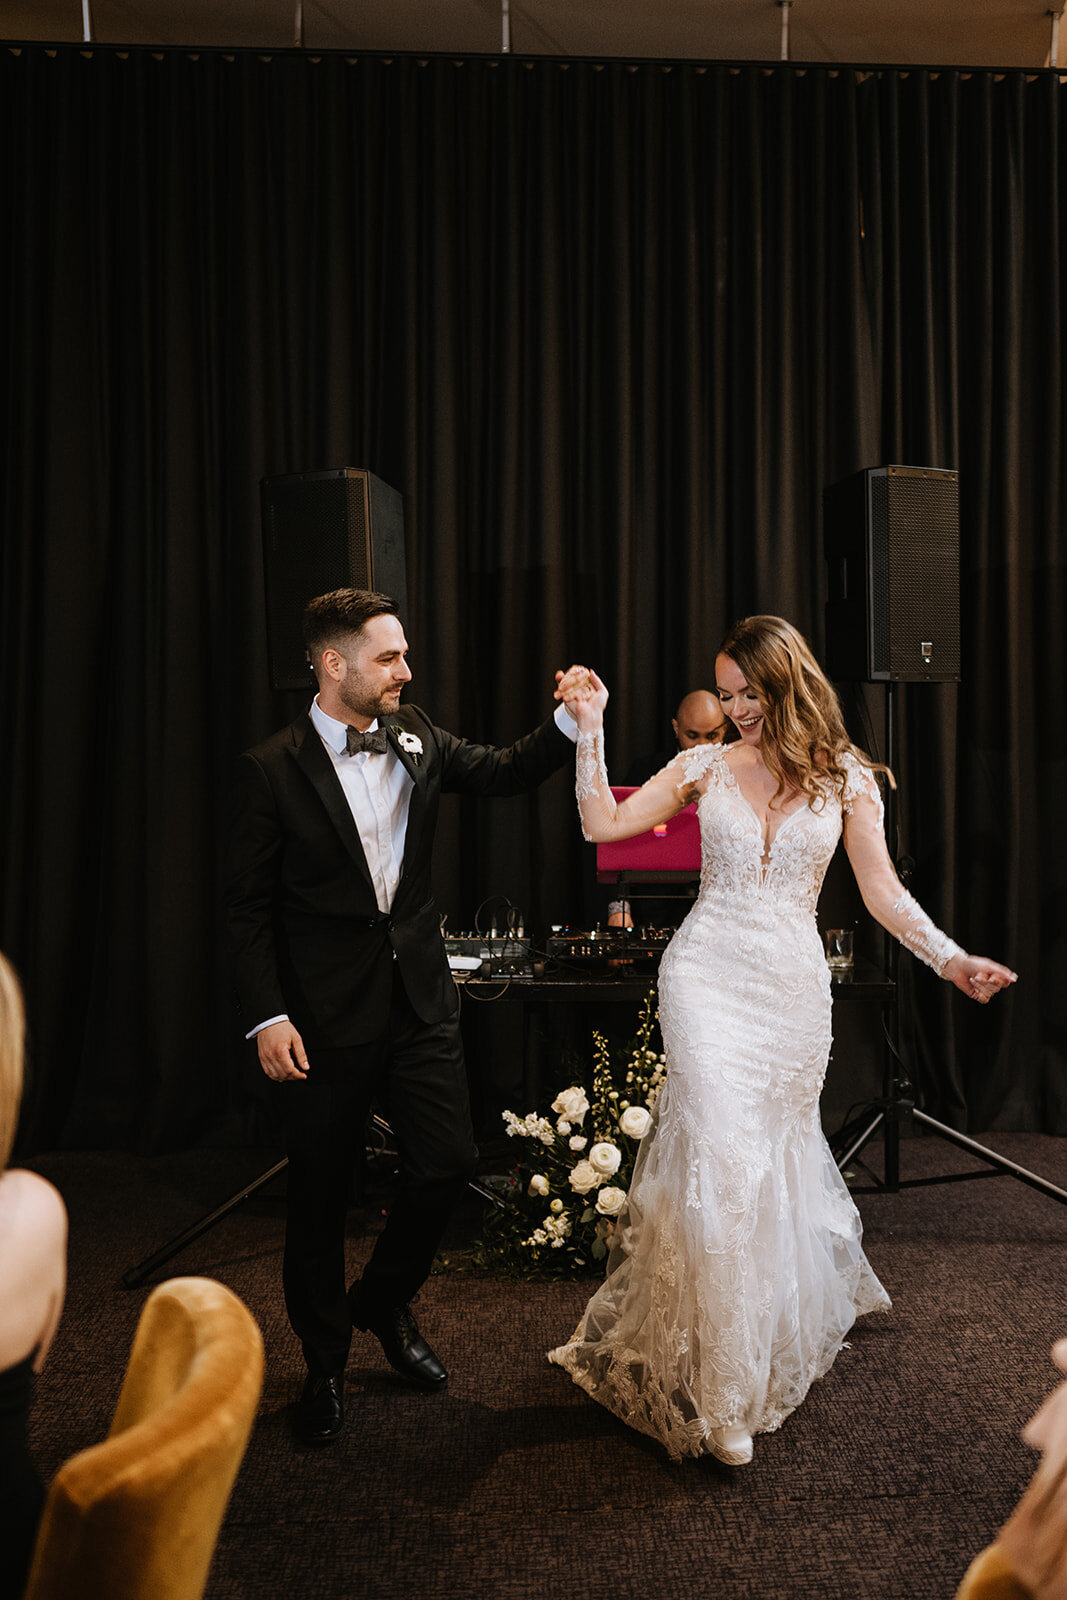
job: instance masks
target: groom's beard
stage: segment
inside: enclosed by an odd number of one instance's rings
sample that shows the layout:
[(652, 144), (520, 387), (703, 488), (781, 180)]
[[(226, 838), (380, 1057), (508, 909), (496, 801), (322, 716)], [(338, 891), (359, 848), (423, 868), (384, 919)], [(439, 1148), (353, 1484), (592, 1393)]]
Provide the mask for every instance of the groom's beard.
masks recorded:
[(339, 699), (346, 709), (358, 717), (372, 720), (395, 713), (399, 707), (403, 685), (396, 685), (384, 690), (377, 685), (373, 685), (365, 678), (356, 675), (346, 678), (339, 688)]

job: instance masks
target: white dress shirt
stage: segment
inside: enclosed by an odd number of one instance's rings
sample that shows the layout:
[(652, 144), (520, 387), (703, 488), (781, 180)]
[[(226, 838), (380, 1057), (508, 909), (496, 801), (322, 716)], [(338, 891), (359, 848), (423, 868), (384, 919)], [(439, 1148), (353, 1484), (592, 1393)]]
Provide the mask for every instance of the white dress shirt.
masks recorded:
[[(317, 695), (310, 708), (310, 718), (333, 764), (358, 831), (372, 879), (379, 911), (389, 913), (401, 875), (413, 779), (390, 746), (384, 756), (365, 752), (347, 755), (347, 725), (327, 715), (319, 706)], [(577, 738), (577, 726), (562, 704), (555, 710), (555, 721), (559, 730), (574, 742)], [(276, 1022), (288, 1020), (288, 1013), (262, 1021), (245, 1036), (250, 1039)], [(379, 727), (376, 718), (367, 732)]]
[[(310, 709), (310, 718), (332, 761), (363, 846), (380, 912), (390, 912), (402, 870), (410, 797), (414, 781), (391, 747), (382, 755), (365, 752), (346, 754), (347, 726), (323, 712), (316, 697)], [(379, 725), (376, 718), (366, 731), (374, 731)]]

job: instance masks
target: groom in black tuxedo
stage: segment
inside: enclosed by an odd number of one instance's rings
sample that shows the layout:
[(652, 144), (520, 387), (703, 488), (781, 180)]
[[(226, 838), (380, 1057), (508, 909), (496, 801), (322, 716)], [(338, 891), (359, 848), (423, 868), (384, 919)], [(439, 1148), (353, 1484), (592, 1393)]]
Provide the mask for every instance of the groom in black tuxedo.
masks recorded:
[[(399, 704), (410, 675), (404, 632), (390, 598), (346, 588), (311, 601), (305, 615), (305, 640), (319, 690), (307, 714), (240, 758), (230, 838), (226, 915), (241, 1006), (264, 1073), (278, 1086), (287, 1133), (288, 1201), (283, 1277), (288, 1317), (303, 1347), (308, 1373), (297, 1414), (297, 1434), (304, 1443), (327, 1443), (343, 1428), (343, 1377), (353, 1326), (373, 1332), (392, 1366), (416, 1383), (438, 1388), (448, 1375), (416, 1325), (409, 1303), (428, 1275), (452, 1206), (474, 1170), (476, 1157), (453, 985), (429, 883), (439, 794), (509, 795), (533, 787), (573, 757), (574, 724), (562, 706), (538, 729), (505, 750), (466, 742), (438, 728), (416, 706)], [(372, 1097), (383, 1106), (402, 1153), (403, 1183), (362, 1277), (345, 1293), (345, 1217), (354, 1148), (361, 1139)]]

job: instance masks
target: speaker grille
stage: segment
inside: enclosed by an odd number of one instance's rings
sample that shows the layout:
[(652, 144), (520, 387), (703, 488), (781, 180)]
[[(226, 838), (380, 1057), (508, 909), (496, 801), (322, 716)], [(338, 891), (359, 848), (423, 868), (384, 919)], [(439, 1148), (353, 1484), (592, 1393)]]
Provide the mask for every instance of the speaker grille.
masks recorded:
[[(917, 474), (892, 468), (886, 473), (892, 509), (888, 546), (889, 626), (886, 667), (890, 679), (907, 679), (915, 676), (958, 677), (960, 669), (958, 480), (955, 473)], [(924, 659), (923, 644), (930, 645), (929, 659)]]
[(871, 473), (868, 482), (869, 568), (869, 635), (870, 668), (872, 676), (877, 675), (879, 665), (888, 662), (890, 650), (890, 626), (889, 515), (887, 480), (884, 474)]
[(924, 467), (890, 466), (866, 469), (823, 490), (825, 553), (829, 565), (826, 619), (826, 661), (831, 676), (841, 681), (939, 681), (959, 679), (960, 665), (958, 474), (953, 470)]

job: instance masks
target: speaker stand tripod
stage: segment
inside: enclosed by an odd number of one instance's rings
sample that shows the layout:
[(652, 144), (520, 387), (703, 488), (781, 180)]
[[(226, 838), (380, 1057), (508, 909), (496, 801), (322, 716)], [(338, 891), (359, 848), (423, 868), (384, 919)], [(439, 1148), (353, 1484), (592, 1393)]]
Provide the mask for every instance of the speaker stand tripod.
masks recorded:
[[(284, 1157), (215, 1208), (168, 1241), (147, 1257), (123, 1273), (122, 1282), (126, 1288), (136, 1288), (144, 1284), (153, 1272), (214, 1226), (247, 1198), (258, 1191), (288, 1166), (288, 1158)], [(481, 1198), (502, 1208), (503, 1202), (499, 1196), (472, 1179), (467, 1186)], [(388, 1123), (378, 1115), (372, 1115), (370, 1122), (375, 1133), (384, 1141), (392, 1139), (392, 1131)]]
[[(897, 1192), (901, 1189), (1007, 1175), (1040, 1191), (1058, 1202), (1067, 1204), (1067, 1191), (931, 1117), (916, 1106), (906, 1078), (895, 1076), (891, 1067), (887, 1072), (883, 1096), (869, 1104), (829, 1139), (837, 1166), (843, 1172), (852, 1164), (858, 1164), (872, 1179), (871, 1185), (851, 1188), (851, 1193)], [(900, 1177), (900, 1127), (911, 1120), (985, 1163), (983, 1168), (910, 1179)], [(883, 1178), (879, 1178), (857, 1157), (881, 1129), (883, 1133)]]
[[(895, 1047), (886, 1042), (882, 1097), (865, 1105), (828, 1140), (838, 1168), (843, 1172), (852, 1163), (860, 1165), (872, 1180), (870, 1186), (853, 1188), (852, 1193), (897, 1192), (901, 1189), (1008, 1175), (1067, 1205), (1067, 1191), (928, 1115), (915, 1104), (914, 1089), (895, 1054)], [(900, 1177), (900, 1128), (911, 1121), (984, 1162), (983, 1168), (907, 1180)], [(895, 683), (887, 683), (887, 757), (891, 771), (895, 764), (896, 726)], [(883, 1178), (878, 1178), (858, 1157), (880, 1130), (883, 1134)], [(896, 1013), (900, 1004), (897, 980), (898, 951), (895, 942), (891, 942), (888, 966), (893, 988), (892, 1010)], [(889, 789), (886, 800), (886, 840), (895, 838), (895, 796)], [(895, 865), (906, 888), (908, 874), (899, 859)]]

